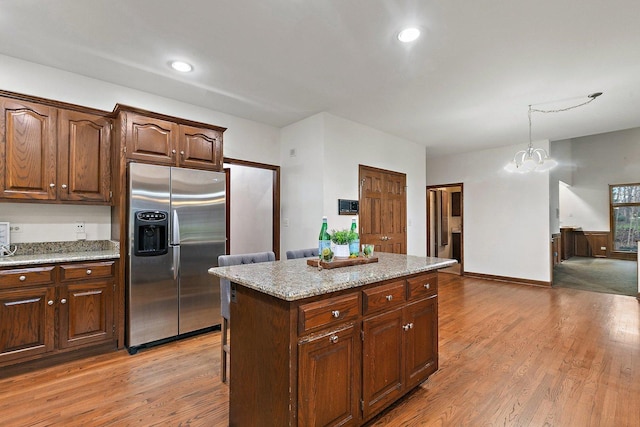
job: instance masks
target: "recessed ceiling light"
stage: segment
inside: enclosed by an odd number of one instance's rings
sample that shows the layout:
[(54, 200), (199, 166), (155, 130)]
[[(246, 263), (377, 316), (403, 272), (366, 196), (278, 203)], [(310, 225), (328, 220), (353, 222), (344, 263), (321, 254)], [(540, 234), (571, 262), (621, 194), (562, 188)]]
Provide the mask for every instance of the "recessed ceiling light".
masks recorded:
[(192, 71), (193, 67), (188, 63), (181, 61), (172, 61), (170, 65), (175, 70), (182, 72), (188, 72)]
[(420, 30), (417, 28), (412, 28), (407, 28), (399, 32), (398, 37), (399, 40), (406, 43), (411, 42), (417, 39), (420, 35)]

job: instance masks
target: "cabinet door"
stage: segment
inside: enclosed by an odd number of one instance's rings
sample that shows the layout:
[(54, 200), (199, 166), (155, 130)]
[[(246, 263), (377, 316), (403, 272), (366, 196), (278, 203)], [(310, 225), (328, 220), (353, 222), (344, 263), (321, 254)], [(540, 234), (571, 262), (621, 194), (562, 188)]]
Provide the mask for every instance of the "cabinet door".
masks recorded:
[(403, 316), (402, 307), (389, 312), (363, 320), (363, 366), (362, 370), (363, 386), (363, 417), (367, 418), (397, 399), (401, 396), (403, 389), (404, 360), (403, 355)]
[(113, 280), (81, 282), (60, 287), (59, 338), (59, 348), (66, 348), (112, 341), (114, 336), (113, 311), (113, 292), (114, 284)]
[(1, 97), (2, 116), (0, 122), (0, 197), (15, 199), (56, 200), (56, 146), (55, 135), (56, 109), (38, 104), (18, 101)]
[(54, 349), (55, 287), (49, 286), (48, 287), (14, 288), (0, 290), (0, 362), (46, 353)]
[(111, 132), (111, 121), (101, 116), (72, 111), (60, 110), (58, 116), (58, 194), (60, 200), (75, 201), (109, 202), (110, 198), (111, 177), (110, 170)]
[(180, 129), (178, 165), (184, 167), (222, 171), (222, 132), (214, 130), (193, 127), (184, 125), (180, 125)]
[(405, 361), (406, 365), (405, 387), (412, 388), (428, 378), (428, 376), (437, 370), (438, 365), (437, 296), (432, 297), (408, 305), (405, 309), (405, 325), (409, 326), (405, 332)]
[(178, 135), (178, 125), (169, 121), (147, 117), (143, 115), (127, 112), (124, 116), (126, 119), (126, 157), (130, 159), (144, 161), (156, 164), (176, 165), (176, 151)]
[(317, 337), (311, 340), (299, 344), (298, 397), (298, 426), (314, 426), (355, 425), (358, 418), (358, 392), (360, 359), (358, 329), (352, 325), (344, 329)]

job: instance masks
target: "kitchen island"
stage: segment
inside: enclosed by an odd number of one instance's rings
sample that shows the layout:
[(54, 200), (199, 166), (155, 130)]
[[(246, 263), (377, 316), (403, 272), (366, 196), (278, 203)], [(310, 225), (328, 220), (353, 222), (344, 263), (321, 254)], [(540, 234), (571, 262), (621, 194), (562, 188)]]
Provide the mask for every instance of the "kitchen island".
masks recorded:
[(340, 268), (319, 270), (301, 259), (212, 268), (209, 273), (231, 280), (231, 343), (229, 421), (231, 426), (361, 425), (429, 377), (438, 368), (437, 335), (437, 269), (455, 264), (456, 260), (381, 253), (376, 255), (380, 262)]

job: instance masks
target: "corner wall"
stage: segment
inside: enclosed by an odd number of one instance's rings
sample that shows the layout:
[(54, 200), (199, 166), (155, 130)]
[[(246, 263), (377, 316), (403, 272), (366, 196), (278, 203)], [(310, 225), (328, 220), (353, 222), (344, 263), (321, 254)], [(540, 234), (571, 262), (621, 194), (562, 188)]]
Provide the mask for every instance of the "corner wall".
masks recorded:
[[(280, 129), (223, 113), (121, 86), (6, 56), (0, 54), (0, 89), (84, 106), (109, 111), (118, 103), (178, 117), (229, 128), (224, 134), (224, 157), (279, 165), (279, 147)], [(75, 240), (75, 221), (84, 220), (88, 240), (102, 240), (110, 238), (110, 206), (94, 206), (18, 203), (0, 203), (0, 221), (8, 221), (25, 225), (25, 232), (10, 236), (13, 243)], [(232, 210), (231, 216), (238, 215)]]
[[(321, 113), (282, 129), (281, 164), (283, 178), (282, 191), (288, 194), (287, 206), (282, 205), (282, 217), (283, 223), (288, 219), (290, 227), (282, 226), (283, 251), (316, 246), (322, 215), (328, 216), (329, 229), (348, 228), (353, 217), (338, 215), (338, 199), (359, 199), (358, 173), (360, 164), (407, 174), (407, 253), (413, 255), (424, 256), (426, 252), (425, 148), (419, 145), (360, 124), (325, 113)], [(296, 158), (289, 155), (292, 149), (296, 149)]]
[[(626, 130), (571, 139), (571, 159), (572, 181), (571, 186), (560, 189), (560, 226), (566, 225), (577, 226), (589, 231), (610, 231), (609, 204), (609, 184), (640, 183), (640, 128)], [(550, 144), (554, 149), (556, 142)]]
[[(487, 275), (550, 282), (549, 185), (549, 173), (514, 174), (506, 172), (503, 168), (518, 150), (525, 149), (526, 145), (510, 146), (449, 156), (427, 158), (427, 185), (439, 185), (457, 183), (464, 183), (464, 225), (464, 259), (465, 271)], [(548, 148), (548, 141), (538, 141), (533, 145)]]

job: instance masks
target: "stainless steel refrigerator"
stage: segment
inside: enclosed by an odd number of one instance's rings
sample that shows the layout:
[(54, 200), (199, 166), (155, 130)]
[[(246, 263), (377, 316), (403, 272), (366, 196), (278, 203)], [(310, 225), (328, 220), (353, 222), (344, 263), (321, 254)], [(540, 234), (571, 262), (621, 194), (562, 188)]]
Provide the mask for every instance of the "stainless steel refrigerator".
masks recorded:
[(134, 163), (128, 165), (129, 239), (127, 285), (127, 346), (133, 355), (141, 345), (210, 327), (220, 323), (220, 291), (218, 279), (207, 272), (210, 267), (217, 266), (218, 256), (225, 253), (226, 239), (225, 173)]

